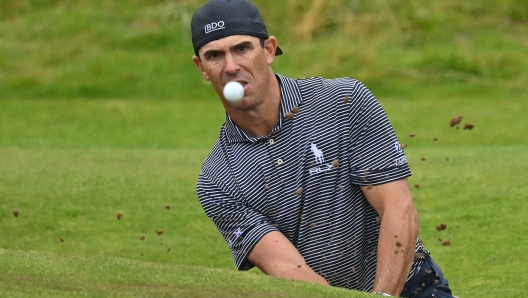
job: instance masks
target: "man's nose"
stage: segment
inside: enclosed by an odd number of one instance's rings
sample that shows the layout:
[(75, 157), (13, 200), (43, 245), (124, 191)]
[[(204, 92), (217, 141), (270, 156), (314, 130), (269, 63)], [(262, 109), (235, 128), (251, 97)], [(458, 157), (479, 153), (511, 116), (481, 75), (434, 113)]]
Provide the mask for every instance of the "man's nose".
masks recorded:
[(226, 57), (226, 63), (225, 70), (226, 74), (233, 75), (240, 70), (240, 67), (237, 60), (233, 55), (229, 54), (227, 54)]

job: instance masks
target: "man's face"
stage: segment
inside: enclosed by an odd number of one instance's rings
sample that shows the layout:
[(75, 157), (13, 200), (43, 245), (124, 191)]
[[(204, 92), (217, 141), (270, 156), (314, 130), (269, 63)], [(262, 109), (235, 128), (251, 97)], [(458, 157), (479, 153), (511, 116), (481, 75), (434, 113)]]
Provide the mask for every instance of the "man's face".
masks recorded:
[(243, 85), (245, 94), (244, 98), (238, 103), (228, 103), (242, 109), (252, 109), (264, 100), (266, 96), (266, 91), (272, 77), (274, 76), (270, 66), (273, 61), (276, 47), (276, 40), (273, 36), (267, 39), (263, 48), (261, 47), (259, 39), (253, 36), (239, 35), (234, 35), (217, 40), (212, 41), (203, 46), (199, 51), (199, 57), (193, 57), (194, 62), (201, 72), (206, 80), (210, 81), (213, 87), (222, 99), (225, 105), (226, 102), (223, 93), (223, 88), (228, 82), (237, 81)]

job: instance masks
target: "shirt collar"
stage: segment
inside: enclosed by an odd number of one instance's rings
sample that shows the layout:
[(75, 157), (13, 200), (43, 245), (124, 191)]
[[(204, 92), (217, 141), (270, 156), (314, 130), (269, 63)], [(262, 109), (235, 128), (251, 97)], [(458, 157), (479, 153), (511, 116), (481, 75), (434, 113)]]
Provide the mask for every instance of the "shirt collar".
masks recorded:
[[(296, 80), (277, 74), (275, 74), (278, 81), (279, 81), (281, 97), (280, 102), (279, 118), (275, 126), (272, 131), (272, 134), (280, 130), (284, 122), (285, 117), (290, 113), (293, 113), (294, 108), (299, 106), (303, 100)], [(226, 122), (224, 127), (226, 139), (229, 143), (246, 142), (254, 143), (267, 138), (267, 136), (255, 137), (248, 136), (227, 114), (226, 116)]]

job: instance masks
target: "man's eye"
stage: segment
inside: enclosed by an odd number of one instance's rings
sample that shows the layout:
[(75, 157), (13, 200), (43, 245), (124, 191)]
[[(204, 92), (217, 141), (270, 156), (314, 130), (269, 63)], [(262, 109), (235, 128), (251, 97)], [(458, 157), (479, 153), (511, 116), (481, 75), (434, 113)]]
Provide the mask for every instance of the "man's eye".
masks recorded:
[(243, 52), (247, 50), (249, 48), (246, 46), (239, 46), (238, 49), (238, 51)]
[(209, 53), (205, 55), (205, 59), (208, 60), (214, 60), (219, 59), (221, 55), (220, 53), (212, 52), (213, 53)]

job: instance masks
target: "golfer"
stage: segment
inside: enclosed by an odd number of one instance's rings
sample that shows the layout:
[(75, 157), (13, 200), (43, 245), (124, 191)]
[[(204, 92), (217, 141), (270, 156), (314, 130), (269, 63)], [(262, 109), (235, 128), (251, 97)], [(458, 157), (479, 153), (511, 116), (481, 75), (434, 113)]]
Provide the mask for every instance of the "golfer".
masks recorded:
[[(323, 78), (293, 79), (275, 73), (271, 67), (275, 57), (283, 54), (275, 37), (269, 36), (260, 13), (253, 4), (245, 0), (210, 0), (194, 13), (191, 23), (194, 53), (193, 61), (205, 79), (210, 82), (220, 98), (227, 114), (216, 143), (203, 165), (197, 184), (198, 197), (206, 214), (214, 223), (230, 247), (237, 269), (247, 270), (256, 266), (267, 275), (375, 293), (384, 296), (427, 297), (453, 297), (447, 281), (417, 237), (418, 219), (406, 178), (411, 175), (405, 155), (383, 109), (369, 90), (359, 81), (349, 78), (328, 80)], [(222, 88), (231, 81), (239, 82), (244, 87), (244, 97), (238, 102), (226, 101)]]

